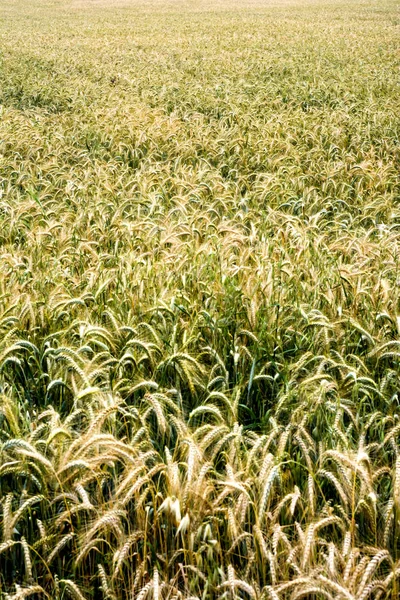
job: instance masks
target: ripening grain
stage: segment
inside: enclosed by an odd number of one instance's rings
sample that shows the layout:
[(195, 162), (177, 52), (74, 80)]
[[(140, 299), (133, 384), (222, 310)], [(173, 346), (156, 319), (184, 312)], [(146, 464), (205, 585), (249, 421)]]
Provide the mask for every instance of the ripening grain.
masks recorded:
[(0, 598), (6, 600), (190, 600), (396, 600), (400, 592), (400, 300), (400, 166), (399, 11), (394, 0), (112, 0), (0, 0), (0, 241)]

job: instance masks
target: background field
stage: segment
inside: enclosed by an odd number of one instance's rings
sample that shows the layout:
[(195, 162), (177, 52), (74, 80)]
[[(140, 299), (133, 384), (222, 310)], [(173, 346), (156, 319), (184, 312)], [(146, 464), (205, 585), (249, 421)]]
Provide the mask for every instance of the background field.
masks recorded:
[(340, 1), (179, 0), (88, 1), (0, 0), (0, 503), (0, 598), (173, 600), (398, 599), (400, 582), (400, 386), (400, 195), (399, 8), (393, 0)]

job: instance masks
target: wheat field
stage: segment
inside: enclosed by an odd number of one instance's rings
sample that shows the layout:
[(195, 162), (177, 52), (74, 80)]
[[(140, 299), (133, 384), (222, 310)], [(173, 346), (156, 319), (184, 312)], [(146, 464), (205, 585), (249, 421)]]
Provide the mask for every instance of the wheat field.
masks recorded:
[(11, 600), (397, 600), (400, 596), (400, 88), (400, 11), (392, 0), (0, 0), (0, 449), (0, 599)]

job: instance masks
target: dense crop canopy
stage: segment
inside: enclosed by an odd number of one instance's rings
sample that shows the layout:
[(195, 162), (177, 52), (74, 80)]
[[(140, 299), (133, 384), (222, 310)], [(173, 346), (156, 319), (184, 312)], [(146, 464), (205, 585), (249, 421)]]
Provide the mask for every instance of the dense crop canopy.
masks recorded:
[(0, 0), (0, 249), (0, 597), (5, 599), (146, 600), (396, 600), (400, 593), (400, 304), (400, 194), (399, 13), (394, 0), (113, 0)]

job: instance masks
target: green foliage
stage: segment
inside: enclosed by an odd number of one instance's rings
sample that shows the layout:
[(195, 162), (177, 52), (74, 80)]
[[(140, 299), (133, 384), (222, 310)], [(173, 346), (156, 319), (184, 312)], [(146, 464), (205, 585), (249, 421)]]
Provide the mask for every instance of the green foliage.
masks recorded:
[(183, 600), (398, 599), (400, 582), (400, 422), (399, 192), (398, 19), (394, 0), (235, 2), (141, 0), (33, 2), (0, 0), (5, 18), (1, 21), (0, 103), (0, 599)]

